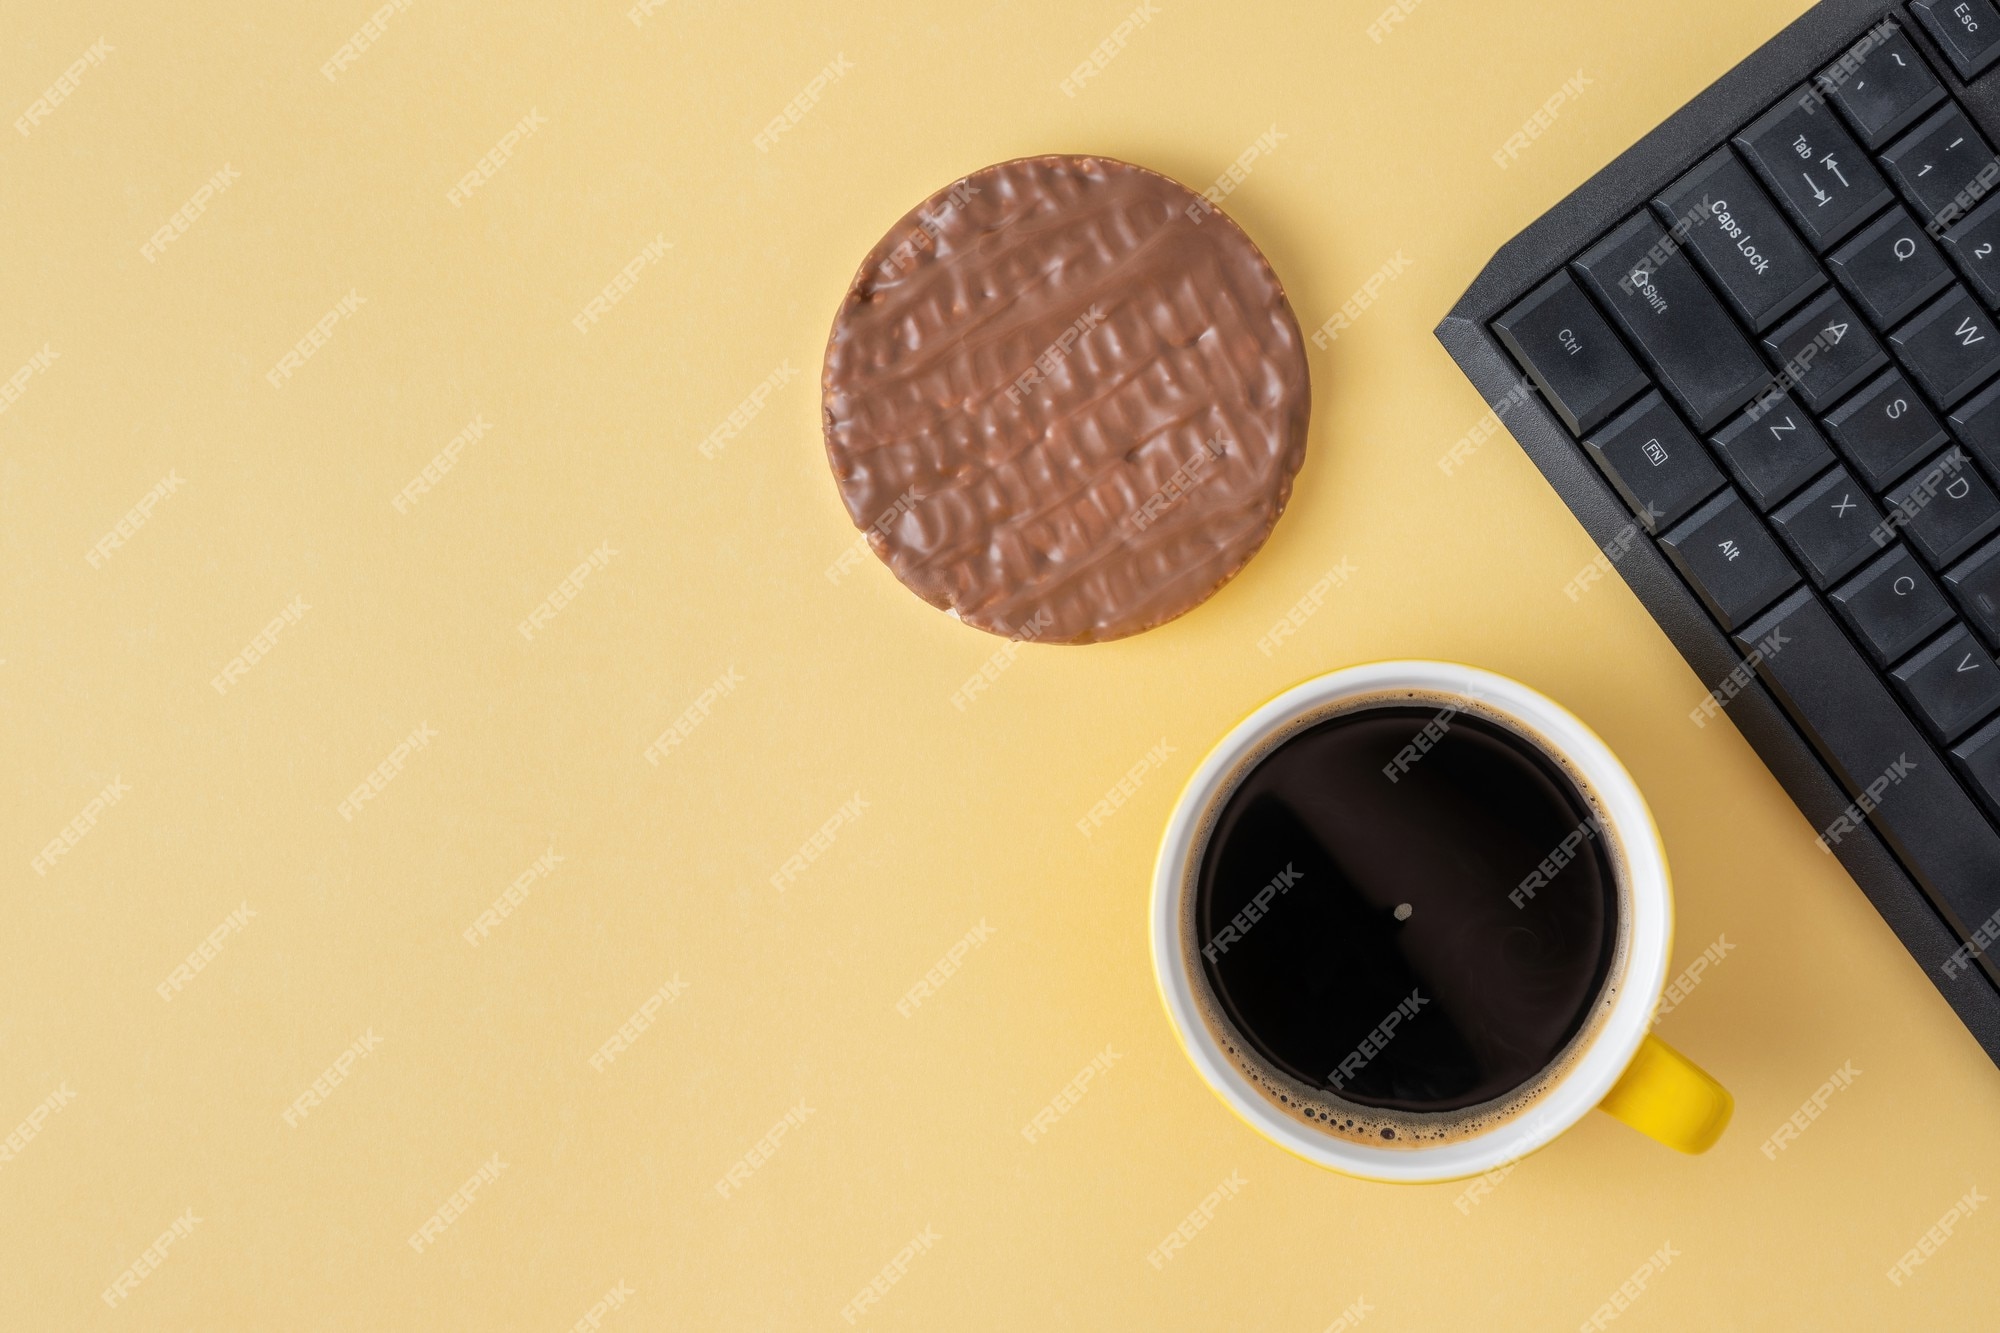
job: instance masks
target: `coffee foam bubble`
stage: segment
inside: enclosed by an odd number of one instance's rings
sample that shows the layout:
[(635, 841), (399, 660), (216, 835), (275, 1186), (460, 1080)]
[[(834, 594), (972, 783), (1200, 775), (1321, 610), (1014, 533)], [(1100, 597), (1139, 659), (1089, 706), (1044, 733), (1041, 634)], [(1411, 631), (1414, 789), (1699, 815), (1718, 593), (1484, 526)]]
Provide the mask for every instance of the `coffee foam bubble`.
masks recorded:
[[(1619, 829), (1595, 787), (1567, 754), (1517, 717), (1473, 694), (1402, 688), (1341, 699), (1309, 711), (1281, 726), (1237, 762), (1215, 790), (1202, 814), (1181, 878), (1179, 911), (1181, 960), (1200, 1019), (1209, 1036), (1269, 1105), (1316, 1132), (1371, 1147), (1421, 1149), (1471, 1139), (1518, 1120), (1570, 1074), (1595, 1044), (1621, 995), (1629, 966), (1634, 905), (1629, 859)], [(1415, 1112), (1358, 1105), (1326, 1089), (1303, 1083), (1267, 1062), (1226, 1017), (1201, 964), (1195, 915), (1199, 874), (1216, 821), (1240, 783), (1280, 745), (1318, 724), (1352, 713), (1414, 705), (1471, 713), (1526, 740), (1560, 769), (1589, 807), (1612, 865), (1615, 889), (1616, 942), (1605, 981), (1578, 1031), (1545, 1069), (1528, 1082), (1491, 1101), (1451, 1111)]]

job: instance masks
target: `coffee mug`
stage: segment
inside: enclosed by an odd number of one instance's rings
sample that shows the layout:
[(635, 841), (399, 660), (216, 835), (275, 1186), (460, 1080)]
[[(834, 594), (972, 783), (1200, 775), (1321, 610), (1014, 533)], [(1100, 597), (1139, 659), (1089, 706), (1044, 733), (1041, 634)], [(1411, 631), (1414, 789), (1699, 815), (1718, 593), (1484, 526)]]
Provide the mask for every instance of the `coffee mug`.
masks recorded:
[[(1661, 839), (1637, 785), (1604, 743), (1574, 715), (1525, 685), (1477, 668), (1430, 661), (1392, 661), (1340, 669), (1291, 689), (1249, 715), (1210, 752), (1191, 777), (1168, 822), (1157, 857), (1151, 905), (1151, 943), (1157, 981), (1173, 1028), (1200, 1075), (1236, 1114), (1278, 1145), (1312, 1162), (1358, 1177), (1412, 1183), (1470, 1177), (1518, 1159), (1552, 1140), (1596, 1107), (1683, 1153), (1702, 1153), (1720, 1137), (1734, 1105), (1714, 1079), (1648, 1031), (1667, 978), (1672, 936), (1672, 892)], [(1200, 950), (1194, 910), (1208, 844), (1233, 796), (1290, 740), (1330, 734), (1325, 724), (1420, 716), (1434, 708), (1439, 721), (1407, 731), (1412, 739), (1382, 771), (1387, 782), (1409, 772), (1453, 722), (1530, 742), (1590, 810), (1577, 836), (1563, 840), (1539, 865), (1549, 875), (1579, 854), (1572, 842), (1595, 843), (1614, 890), (1615, 943), (1567, 1044), (1535, 1076), (1487, 1101), (1435, 1117), (1343, 1102), (1347, 1078), (1418, 1021), (1430, 1000), (1420, 983), (1330, 1074), (1288, 1077), (1253, 1051), (1200, 959), (1216, 959), (1214, 937)], [(1301, 874), (1288, 866), (1234, 919), (1248, 931)], [(1454, 923), (1433, 921), (1456, 900), (1446, 895), (1426, 901), (1431, 938)], [(1547, 876), (1532, 870), (1510, 896), (1518, 909)], [(1263, 939), (1291, 948), (1279, 933), (1297, 928), (1280, 924)], [(1393, 907), (1398, 924), (1413, 911), (1403, 902)]]

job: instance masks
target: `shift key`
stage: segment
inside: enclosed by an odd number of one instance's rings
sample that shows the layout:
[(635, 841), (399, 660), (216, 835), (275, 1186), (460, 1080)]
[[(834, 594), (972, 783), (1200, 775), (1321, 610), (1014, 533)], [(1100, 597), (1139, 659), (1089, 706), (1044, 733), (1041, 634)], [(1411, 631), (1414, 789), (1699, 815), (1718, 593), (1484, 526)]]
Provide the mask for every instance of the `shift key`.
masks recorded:
[(1643, 214), (1629, 220), (1574, 262), (1576, 272), (1635, 345), (1665, 391), (1704, 434), (1711, 432), (1769, 382), (1769, 372), (1692, 262), (1651, 217)]

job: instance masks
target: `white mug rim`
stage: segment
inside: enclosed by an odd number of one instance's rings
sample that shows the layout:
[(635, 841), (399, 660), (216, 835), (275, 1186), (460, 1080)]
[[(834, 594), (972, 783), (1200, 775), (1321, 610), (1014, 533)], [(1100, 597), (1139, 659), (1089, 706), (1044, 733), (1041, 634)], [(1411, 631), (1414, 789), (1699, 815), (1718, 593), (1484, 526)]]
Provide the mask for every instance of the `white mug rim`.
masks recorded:
[[(1575, 715), (1527, 685), (1484, 669), (1440, 661), (1407, 659), (1355, 665), (1323, 674), (1284, 692), (1251, 713), (1214, 746), (1184, 786), (1163, 834), (1155, 865), (1151, 909), (1151, 939), (1155, 976), (1177, 1037), (1204, 1080), (1239, 1117), (1283, 1148), (1320, 1165), (1358, 1177), (1402, 1183), (1434, 1182), (1477, 1175), (1533, 1152), (1579, 1121), (1609, 1093), (1643, 1043), (1665, 982), (1672, 941), (1672, 896), (1666, 860), (1656, 825), (1635, 781), (1605, 743)], [(1180, 942), (1182, 868), (1193, 851), (1202, 818), (1222, 781), (1275, 732), (1306, 714), (1349, 699), (1401, 690), (1470, 697), (1540, 735), (1577, 766), (1609, 817), (1628, 864), (1632, 918), (1623, 983), (1610, 1011), (1568, 1071), (1523, 1114), (1470, 1137), (1423, 1148), (1374, 1148), (1315, 1130), (1272, 1105), (1232, 1063), (1200, 1017)]]

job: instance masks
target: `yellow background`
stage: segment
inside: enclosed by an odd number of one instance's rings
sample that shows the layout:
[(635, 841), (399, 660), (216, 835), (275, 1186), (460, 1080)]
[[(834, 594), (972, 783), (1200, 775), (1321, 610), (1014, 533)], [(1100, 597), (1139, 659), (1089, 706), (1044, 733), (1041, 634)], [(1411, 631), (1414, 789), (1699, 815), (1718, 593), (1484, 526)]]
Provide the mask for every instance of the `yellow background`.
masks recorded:
[[(938, 1235), (860, 1328), (1323, 1328), (1365, 1299), (1365, 1329), (1576, 1328), (1663, 1244), (1679, 1251), (1617, 1328), (1909, 1327), (1990, 1311), (2000, 1220), (1982, 1209), (1899, 1289), (1885, 1273), (1968, 1188), (2000, 1189), (2000, 1077), (1735, 731), (1687, 720), (1704, 689), (1621, 583), (1566, 597), (1593, 546), (1504, 435), (1448, 477), (1437, 462), (1483, 410), (1429, 331), (1495, 247), (1794, 17), (1799, 0), (1428, 0), (1379, 43), (1369, 3), (1201, 6), (1170, 0), (1073, 99), (1058, 87), (1131, 5), (666, 4), (635, 25), (624, 0), (529, 7), (414, 0), (334, 83), (320, 72), (373, 5), (37, 3), (10, 5), (0, 77), (9, 122), (101, 37), (114, 48), (28, 137), (0, 127), (0, 378), (47, 345), (59, 356), (0, 416), (0, 835), (0, 1136), (66, 1081), (76, 1095), (0, 1171), (0, 1325), (10, 1329), (569, 1328), (621, 1280), (636, 1293), (605, 1328), (847, 1328), (839, 1311), (927, 1225)], [(1154, 842), (1185, 774), (1252, 705), (1322, 669), (1404, 654), (1466, 660), (1518, 677), (1574, 709), (1617, 749), (1654, 805), (1679, 884), (1676, 971), (1723, 935), (1734, 949), (1659, 1029), (1734, 1090), (1738, 1121), (1711, 1156), (1684, 1159), (1595, 1114), (1463, 1213), (1459, 1186), (1384, 1188), (1303, 1165), (1239, 1125), (1181, 1057), (1154, 992), (1143, 921)], [(1030, 648), (967, 710), (949, 698), (999, 645), (920, 604), (872, 558), (835, 584), (824, 573), (853, 540), (822, 455), (815, 379), (830, 318), (859, 258), (910, 205), (974, 167), (1037, 151), (1101, 151), (1203, 186), (1274, 125), (1285, 137), (1226, 204), (1270, 258), (1309, 331), (1399, 252), (1412, 265), (1328, 352), (1314, 352), (1311, 446), (1292, 504), (1263, 553), (1208, 605), (1159, 630), (1105, 647)], [(1358, 569), (1297, 638), (1267, 657), (1256, 641), (1341, 558)], [(1863, 1074), (1774, 1162), (1758, 1146), (1846, 1061)], [(460, 934), (549, 848), (566, 859), (478, 949)], [(420, 723), (439, 734), (352, 823), (335, 808)], [(98, 1296), (187, 1208), (203, 1220), (115, 1311)], [(406, 514), (390, 499), (477, 414), (493, 428)], [(658, 767), (641, 752), (732, 666), (745, 681)], [(281, 390), (264, 373), (350, 290), (366, 301)], [(405, 1241), (493, 1153), (508, 1167), (423, 1254)], [(674, 247), (585, 335), (570, 319), (657, 235)], [(1506, 171), (1490, 155), (1580, 68), (1591, 84)], [(311, 608), (226, 696), (209, 682), (296, 595)], [(186, 482), (100, 569), (84, 553), (171, 470)], [(603, 542), (617, 554), (531, 643), (515, 627)], [(1248, 1184), (1160, 1271), (1145, 1256), (1233, 1171)], [(1075, 821), (1162, 739), (1174, 753), (1092, 838)], [(462, 208), (445, 195), (531, 109), (548, 120)], [(587, 1062), (651, 992), (678, 976), (687, 989), (602, 1073)], [(751, 139), (836, 56), (854, 65), (768, 153)], [(45, 876), (29, 863), (108, 782), (132, 788)], [(1039, 1143), (1019, 1130), (1107, 1045), (1118, 1059)], [(782, 363), (798, 373), (715, 459), (697, 445)], [(226, 164), (241, 176), (153, 263), (140, 247)], [(855, 793), (868, 806), (783, 894), (770, 878)], [(154, 990), (240, 904), (256, 913), (170, 1003)], [(381, 1044), (296, 1128), (283, 1111), (371, 1029)], [(909, 1017), (896, 1001), (982, 920), (994, 933)], [(715, 1183), (798, 1103), (813, 1110), (732, 1198)]]

